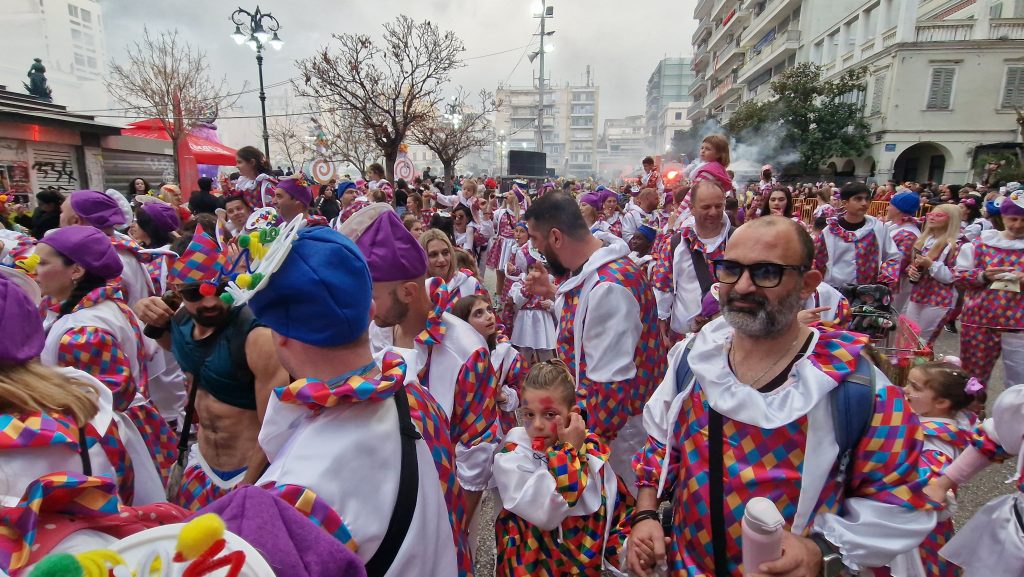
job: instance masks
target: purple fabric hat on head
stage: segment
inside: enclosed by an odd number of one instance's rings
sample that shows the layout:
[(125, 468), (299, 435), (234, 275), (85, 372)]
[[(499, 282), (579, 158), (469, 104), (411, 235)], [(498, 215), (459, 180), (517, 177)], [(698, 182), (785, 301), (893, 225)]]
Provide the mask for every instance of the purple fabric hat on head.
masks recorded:
[(602, 206), (608, 198), (615, 198), (617, 203), (619, 194), (612, 190), (606, 188), (598, 192)]
[(290, 196), (294, 199), (308, 206), (312, 201), (312, 192), (310, 188), (310, 184), (301, 172), (296, 177), (281, 179), (278, 183), (276, 188), (282, 189)]
[(108, 281), (122, 275), (123, 265), (114, 248), (110, 238), (99, 229), (89, 226), (80, 226), (76, 225), (57, 229), (46, 235), (38, 242), (48, 245), (65, 257), (80, 265), (87, 271)]
[(167, 203), (161, 202), (146, 202), (138, 209), (146, 214), (156, 227), (168, 233), (176, 231), (181, 226), (180, 219), (175, 208)]
[(36, 307), (28, 295), (13, 281), (4, 276), (0, 276), (0, 325), (7, 334), (7, 338), (0, 339), (0, 363), (22, 364), (38, 356), (42, 351), (45, 339), (41, 317)]
[(80, 190), (71, 193), (70, 200), (71, 206), (74, 211), (84, 223), (97, 228), (102, 229), (123, 225), (127, 222), (119, 204), (115, 199), (101, 192), (90, 190)]
[(1000, 205), (1000, 212), (1002, 216), (1024, 217), (1024, 194), (1020, 191), (1016, 191), (1009, 194)]
[(602, 203), (601, 193), (597, 192), (587, 192), (579, 197), (579, 202), (582, 204), (586, 204), (594, 208), (595, 210), (600, 211)]
[(365, 258), (374, 282), (406, 281), (417, 279), (425, 275), (427, 271), (427, 260), (426, 253), (417, 241), (405, 227), (393, 209), (387, 203), (375, 203), (357, 212), (342, 225), (340, 231), (356, 243)]

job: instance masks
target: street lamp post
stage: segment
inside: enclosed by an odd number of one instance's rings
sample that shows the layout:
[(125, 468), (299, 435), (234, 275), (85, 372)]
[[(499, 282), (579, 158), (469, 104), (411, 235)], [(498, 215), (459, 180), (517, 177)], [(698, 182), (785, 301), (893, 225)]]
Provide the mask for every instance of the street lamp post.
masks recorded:
[(498, 137), (499, 149), (499, 170), (498, 172), (499, 176), (504, 175), (504, 162), (506, 151), (506, 146), (507, 140), (506, 135), (504, 130), (501, 130)]
[(266, 102), (263, 74), (263, 52), (267, 43), (275, 50), (280, 50), (284, 43), (277, 33), (280, 28), (278, 20), (269, 13), (265, 13), (257, 6), (254, 12), (250, 12), (240, 7), (231, 14), (230, 20), (235, 25), (235, 29), (231, 36), (239, 46), (244, 43), (256, 52), (256, 58), (258, 66), (259, 88), (259, 98), (261, 103), (262, 133), (265, 154), (269, 163), (269, 135), (267, 123)]
[(533, 8), (533, 17), (541, 19), (539, 39), (540, 39), (539, 50), (529, 55), (530, 63), (539, 56), (539, 71), (538, 86), (539, 100), (537, 118), (536, 146), (538, 152), (544, 152), (543, 122), (544, 118), (545, 96), (545, 54), (553, 49), (552, 45), (545, 45), (545, 39), (555, 32), (546, 30), (546, 20), (553, 17), (554, 7), (548, 6), (546, 0), (541, 0)]

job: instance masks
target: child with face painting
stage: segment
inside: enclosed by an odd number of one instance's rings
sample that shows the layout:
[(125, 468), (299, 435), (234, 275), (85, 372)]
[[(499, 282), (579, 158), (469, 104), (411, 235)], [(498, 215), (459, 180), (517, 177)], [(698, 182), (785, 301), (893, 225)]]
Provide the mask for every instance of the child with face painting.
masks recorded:
[(497, 549), (496, 575), (500, 577), (581, 575), (599, 577), (603, 570), (620, 566), (618, 554), (626, 535), (625, 528), (635, 503), (626, 486), (610, 468), (608, 446), (587, 429), (577, 403), (573, 376), (564, 364), (556, 360), (535, 364), (520, 389), (520, 407), (517, 412), (521, 426), (509, 431), (502, 449), (494, 458), (493, 473), (503, 507), (495, 524)]

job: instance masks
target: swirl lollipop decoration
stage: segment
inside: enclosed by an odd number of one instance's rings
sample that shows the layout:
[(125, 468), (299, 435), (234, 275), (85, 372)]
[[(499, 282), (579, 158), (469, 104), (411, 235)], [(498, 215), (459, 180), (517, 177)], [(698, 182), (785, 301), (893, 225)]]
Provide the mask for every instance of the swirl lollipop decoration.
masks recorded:
[(313, 161), (310, 168), (313, 179), (322, 184), (327, 184), (331, 179), (336, 178), (336, 168), (332, 162), (324, 158), (320, 158), (314, 161)]

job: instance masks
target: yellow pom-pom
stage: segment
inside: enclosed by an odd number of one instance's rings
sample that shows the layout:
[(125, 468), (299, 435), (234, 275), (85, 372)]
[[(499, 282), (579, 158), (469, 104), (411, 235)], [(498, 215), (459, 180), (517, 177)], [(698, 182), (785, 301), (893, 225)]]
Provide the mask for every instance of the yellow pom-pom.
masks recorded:
[(192, 560), (197, 558), (218, 540), (223, 538), (226, 527), (224, 522), (217, 514), (209, 513), (195, 518), (183, 527), (177, 541), (176, 550), (185, 560)]
[(244, 274), (239, 274), (235, 281), (237, 286), (242, 289), (247, 289), (251, 288), (252, 284), (252, 278), (250, 274), (242, 273)]

